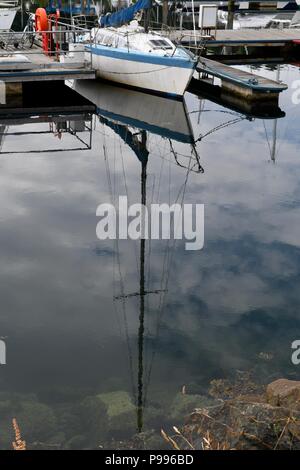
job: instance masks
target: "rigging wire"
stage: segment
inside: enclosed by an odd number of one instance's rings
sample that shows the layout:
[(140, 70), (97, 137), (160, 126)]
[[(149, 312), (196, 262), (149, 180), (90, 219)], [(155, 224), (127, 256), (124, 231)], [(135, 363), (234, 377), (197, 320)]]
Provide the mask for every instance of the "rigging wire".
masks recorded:
[[(154, 338), (156, 345), (152, 350), (152, 353), (150, 363), (148, 370), (148, 375), (145, 384), (144, 402), (144, 406), (146, 405), (148, 396), (148, 392), (153, 366), (154, 361), (157, 351), (157, 344), (162, 323), (162, 320), (165, 306), (166, 294), (168, 287), (169, 280), (173, 257), (174, 250), (176, 243), (175, 237), (173, 241), (172, 251), (170, 256), (168, 256), (168, 266), (166, 270), (165, 284), (161, 285), (165, 288), (161, 292), (158, 309), (157, 317), (157, 321), (156, 334)], [(178, 193), (175, 203), (177, 203), (181, 192), (182, 192), (181, 204), (183, 204), (184, 199), (189, 175), (191, 171), (190, 166), (192, 158), (192, 155), (191, 155), (184, 183), (183, 184)], [(170, 241), (168, 240), (168, 246)]]
[[(124, 296), (121, 303), (122, 307), (121, 308), (123, 316), (124, 324), (125, 336), (128, 353), (129, 361), (129, 369), (132, 391), (133, 396), (135, 401), (137, 396), (136, 389), (134, 381), (133, 366), (133, 357), (132, 350), (130, 342), (128, 325), (126, 307), (126, 302)], [(121, 269), (120, 254), (118, 239), (116, 238), (115, 243), (115, 247), (117, 249), (113, 251), (117, 253), (116, 254), (118, 271), (119, 276), (120, 288), (121, 293), (124, 295), (124, 282)], [(106, 148), (104, 144), (103, 149), (105, 166), (111, 200), (113, 203), (113, 191), (109, 163), (106, 152)], [(118, 310), (116, 302), (113, 297), (113, 304), (115, 311), (118, 316)], [(115, 267), (115, 261), (114, 264)]]

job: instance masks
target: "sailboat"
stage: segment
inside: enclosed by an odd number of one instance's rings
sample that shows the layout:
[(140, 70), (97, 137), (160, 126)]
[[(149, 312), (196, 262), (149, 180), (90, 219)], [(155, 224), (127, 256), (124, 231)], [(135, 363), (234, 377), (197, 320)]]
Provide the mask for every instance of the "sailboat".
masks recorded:
[[(100, 17), (99, 22), (100, 27), (92, 29), (92, 43), (85, 47), (90, 57), (92, 53), (92, 62), (98, 77), (107, 80), (120, 83), (132, 87), (146, 90), (160, 94), (164, 94), (181, 97), (187, 88), (194, 72), (197, 62), (193, 54), (157, 33), (149, 30), (149, 18), (152, 0), (139, 0), (134, 4), (116, 13)], [(145, 10), (145, 27), (140, 26), (138, 21), (133, 18), (143, 10)]]

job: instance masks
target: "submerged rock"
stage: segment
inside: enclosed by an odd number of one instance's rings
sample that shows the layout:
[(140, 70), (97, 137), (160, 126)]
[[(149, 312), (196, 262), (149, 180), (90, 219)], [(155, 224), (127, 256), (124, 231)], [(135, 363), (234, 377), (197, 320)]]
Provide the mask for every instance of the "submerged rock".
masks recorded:
[[(67, 445), (70, 448), (74, 448), (74, 443), (78, 442), (79, 438), (89, 447), (93, 448), (98, 446), (101, 441), (106, 438), (108, 425), (107, 408), (103, 402), (96, 396), (89, 396), (84, 399), (81, 403), (79, 408), (80, 410), (80, 415), (83, 428), (82, 431), (82, 435), (78, 433), (72, 437), (76, 438), (75, 441), (68, 442)], [(83, 436), (86, 438), (84, 442)]]
[(48, 406), (44, 404), (37, 402), (23, 402), (21, 405), (21, 409), (18, 415), (18, 423), (22, 432), (22, 436), (26, 436), (26, 440), (29, 442), (38, 441), (45, 441), (50, 438), (55, 434), (57, 426), (57, 421), (54, 413), (52, 409)]
[(202, 395), (192, 395), (188, 394), (178, 393), (172, 402), (170, 409), (170, 416), (171, 420), (173, 420), (175, 424), (179, 421), (182, 421), (185, 417), (185, 416), (189, 414), (197, 408), (207, 407), (217, 403), (216, 399)]
[(135, 407), (132, 402), (129, 393), (125, 391), (113, 391), (115, 392), (103, 393), (96, 396), (106, 405), (108, 417), (112, 418), (121, 414), (134, 411)]
[(108, 419), (108, 432), (113, 436), (126, 436), (129, 434), (135, 434), (137, 426), (136, 421), (137, 420), (136, 413), (136, 408), (132, 402), (131, 398), (128, 392), (124, 391), (113, 391), (115, 392), (105, 393), (97, 395), (98, 400), (105, 405)]

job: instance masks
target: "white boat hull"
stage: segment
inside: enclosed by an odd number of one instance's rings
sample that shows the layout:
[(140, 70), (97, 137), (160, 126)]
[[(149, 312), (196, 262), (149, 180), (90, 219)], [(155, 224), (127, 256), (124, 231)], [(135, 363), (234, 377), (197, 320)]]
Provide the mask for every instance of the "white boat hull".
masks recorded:
[[(194, 70), (194, 64), (189, 66), (180, 66), (164, 64), (150, 63), (140, 60), (130, 60), (93, 53), (92, 56), (92, 66), (96, 71), (97, 77), (107, 80), (124, 84), (136, 88), (153, 91), (157, 93), (178, 96), (183, 95), (192, 77)], [(129, 59), (132, 54), (127, 54)]]

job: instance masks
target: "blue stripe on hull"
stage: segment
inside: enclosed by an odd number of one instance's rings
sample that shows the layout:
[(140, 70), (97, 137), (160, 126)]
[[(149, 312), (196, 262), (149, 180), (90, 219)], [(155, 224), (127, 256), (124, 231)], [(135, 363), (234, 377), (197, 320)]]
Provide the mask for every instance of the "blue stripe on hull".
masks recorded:
[(173, 67), (193, 69), (196, 67), (197, 62), (189, 58), (186, 59), (173, 57), (153, 55), (150, 53), (145, 54), (140, 52), (123, 50), (111, 47), (97, 45), (95, 46), (86, 46), (87, 50), (91, 52), (96, 55), (108, 57), (118, 59), (136, 62), (154, 64), (168, 66)]
[(191, 134), (185, 134), (155, 125), (127, 116), (108, 111), (101, 108), (97, 108), (97, 113), (101, 115), (110, 119), (124, 123), (124, 124), (134, 126), (134, 127), (148, 131), (154, 134), (156, 134), (184, 143), (193, 143), (193, 138)]

